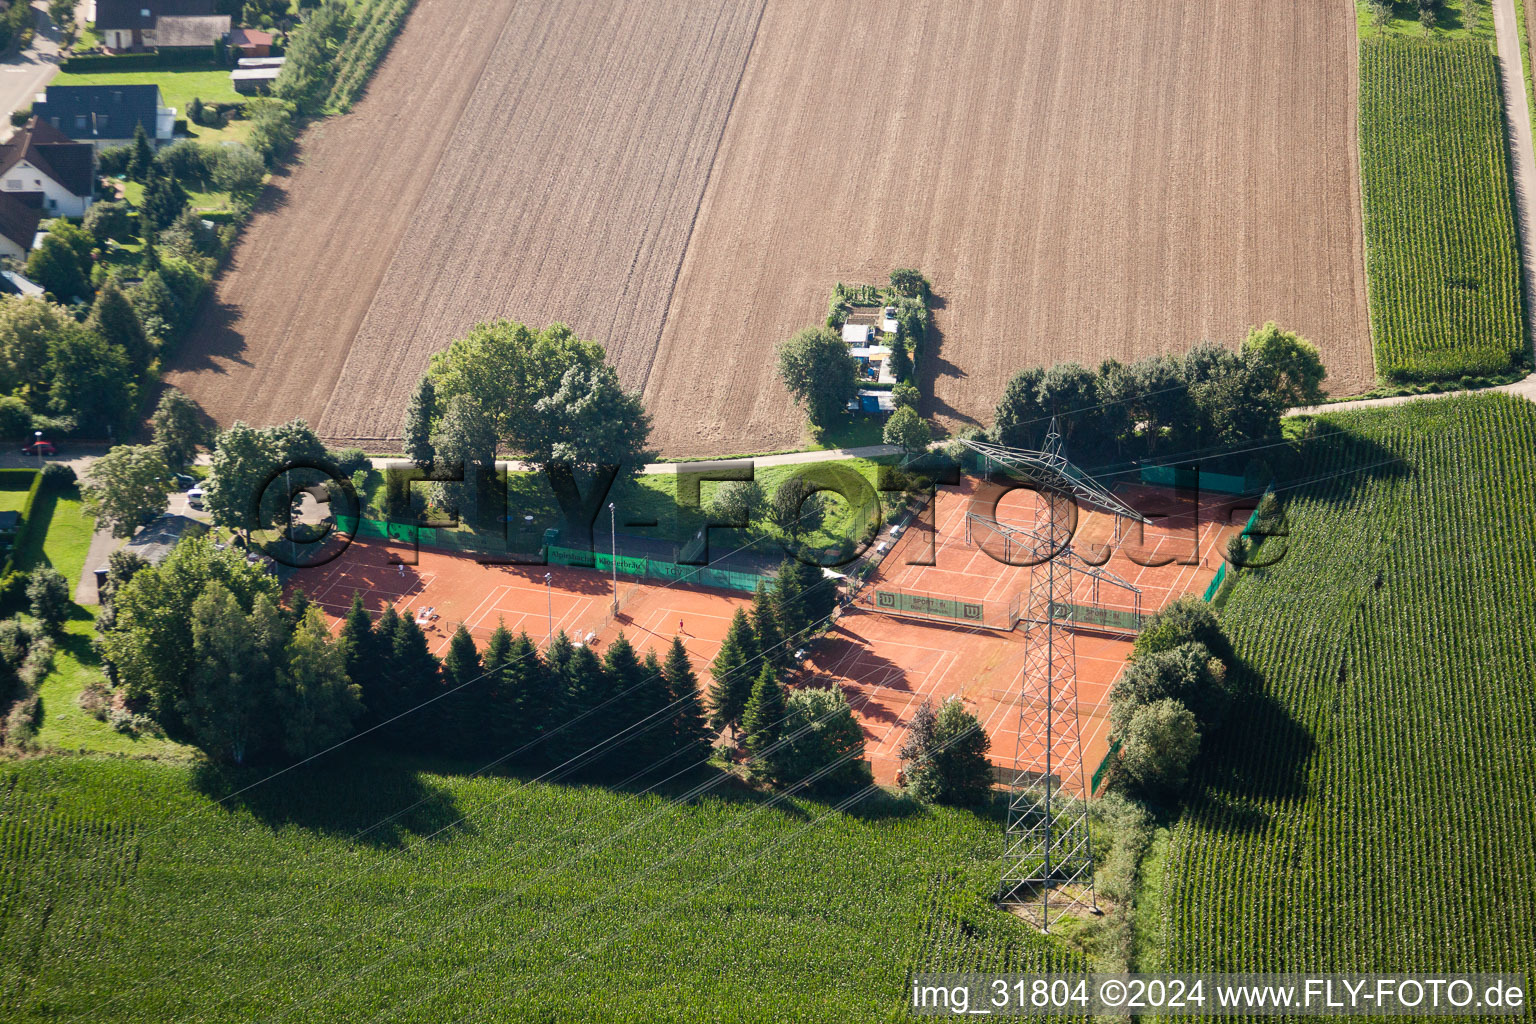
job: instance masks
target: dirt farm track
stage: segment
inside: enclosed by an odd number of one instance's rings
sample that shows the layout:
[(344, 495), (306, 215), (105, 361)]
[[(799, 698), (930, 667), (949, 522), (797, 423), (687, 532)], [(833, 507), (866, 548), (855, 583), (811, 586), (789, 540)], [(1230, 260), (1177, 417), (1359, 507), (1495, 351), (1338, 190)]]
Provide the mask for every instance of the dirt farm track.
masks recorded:
[(773, 345), (796, 329), (820, 321), (832, 282), (879, 281), (892, 265), (920, 266), (936, 284), (942, 345), (931, 363), (928, 412), (949, 423), (985, 420), (1010, 374), (1025, 365), (1179, 350), (1204, 337), (1235, 343), (1249, 324), (1276, 318), (1319, 344), (1338, 393), (1371, 383), (1355, 150), (1355, 37), (1352, 8), (1337, 1), (1129, 4), (1111, 0), (1045, 2), (736, 0), (518, 4), (510, 0), (421, 0), (356, 111), (311, 130), (291, 171), (274, 184), (169, 376), (223, 424), (306, 418), (332, 440), (395, 438), (408, 393), (430, 355), (476, 322), (502, 315), (537, 324), (559, 319), (607, 347), (629, 388), (642, 389), (666, 455), (788, 449), (802, 440), (802, 418), (773, 377)]

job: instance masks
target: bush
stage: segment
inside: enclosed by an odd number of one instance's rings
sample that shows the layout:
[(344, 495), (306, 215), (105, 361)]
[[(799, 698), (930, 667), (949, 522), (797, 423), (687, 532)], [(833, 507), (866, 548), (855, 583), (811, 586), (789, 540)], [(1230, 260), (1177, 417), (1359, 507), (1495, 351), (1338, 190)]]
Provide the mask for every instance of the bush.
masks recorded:
[(30, 411), (23, 400), (13, 395), (0, 397), (0, 437), (9, 442), (25, 438), (32, 428), (32, 417)]
[(153, 164), (159, 174), (187, 182), (206, 183), (209, 177), (210, 163), (210, 152), (194, 140), (182, 139), (160, 150), (154, 157)]
[(4, 722), (3, 740), (6, 745), (17, 750), (30, 750), (38, 728), (42, 721), (43, 705), (40, 696), (33, 694), (16, 702), (11, 708)]
[(209, 154), (209, 167), (212, 180), (217, 188), (237, 196), (249, 196), (260, 190), (266, 170), (266, 166), (260, 154), (244, 144), (234, 143), (218, 147)]
[(1233, 652), (1214, 611), (1207, 602), (1193, 596), (1186, 596), (1166, 606), (1148, 619), (1135, 641), (1131, 660), (1157, 653), (1172, 650), (1184, 644), (1192, 642), (1203, 644), (1213, 655), (1225, 663), (1231, 664)]
[(98, 169), (101, 176), (114, 177), (126, 174), (133, 154), (132, 147), (127, 145), (103, 148), (98, 155)]
[(58, 462), (48, 462), (42, 470), (42, 486), (59, 490), (65, 490), (77, 482), (77, 475), (72, 467), (67, 464)]
[(58, 633), (68, 616), (71, 603), (70, 583), (58, 570), (50, 566), (41, 566), (32, 570), (28, 580), (26, 591), (32, 614), (51, 632)]
[(794, 787), (805, 782), (808, 789), (818, 792), (846, 792), (872, 783), (872, 771), (864, 756), (864, 740), (862, 731), (840, 687), (805, 688), (789, 694), (782, 734), (782, 745), (771, 754), (773, 777), (785, 786)]
[(123, 202), (107, 202), (93, 203), (83, 219), (83, 227), (99, 243), (109, 239), (123, 241), (132, 235), (132, 225), (127, 204)]
[(1175, 699), (1163, 699), (1139, 708), (1133, 716), (1125, 732), (1118, 769), (1132, 786), (1150, 796), (1166, 798), (1176, 796), (1184, 787), (1187, 780), (1189, 767), (1198, 751), (1201, 738), (1195, 716)]
[(350, 478), (360, 471), (365, 472), (370, 471), (373, 467), (371, 460), (361, 448), (349, 448), (331, 454), (342, 475)]
[(105, 682), (99, 679), (92, 679), (85, 687), (77, 699), (78, 706), (88, 715), (98, 721), (105, 722), (111, 709), (112, 699), (112, 692)]

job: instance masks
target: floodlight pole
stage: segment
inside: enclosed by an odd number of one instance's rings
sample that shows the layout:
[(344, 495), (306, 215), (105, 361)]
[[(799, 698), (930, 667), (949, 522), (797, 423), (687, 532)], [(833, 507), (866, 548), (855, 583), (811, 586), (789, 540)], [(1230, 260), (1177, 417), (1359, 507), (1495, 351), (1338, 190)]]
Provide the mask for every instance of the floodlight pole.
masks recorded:
[(546, 651), (552, 643), (553, 628), (552, 607), (552, 574), (547, 572), (543, 575), (546, 583), (548, 626), (546, 645)]
[(618, 615), (617, 571), (616, 532), (616, 516), (615, 503), (611, 502), (607, 505), (610, 512), (610, 529), (612, 548), (612, 611), (614, 616)]

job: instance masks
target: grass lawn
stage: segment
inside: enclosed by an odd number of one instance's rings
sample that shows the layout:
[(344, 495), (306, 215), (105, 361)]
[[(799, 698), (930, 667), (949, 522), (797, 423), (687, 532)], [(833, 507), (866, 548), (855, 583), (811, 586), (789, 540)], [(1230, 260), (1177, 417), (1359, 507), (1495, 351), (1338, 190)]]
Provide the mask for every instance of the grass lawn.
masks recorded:
[[(186, 751), (182, 746), (157, 738), (132, 739), (89, 716), (78, 707), (77, 698), (89, 681), (102, 677), (101, 663), (92, 646), (96, 609), (74, 606), (56, 655), (53, 669), (38, 689), (44, 705), (44, 719), (36, 741), (44, 748), (163, 755)], [(34, 519), (47, 529), (31, 531), (28, 545), (18, 553), (18, 567), (25, 569), (49, 564), (65, 575), (73, 588), (83, 571), (95, 526), (82, 507), (77, 488), (61, 492), (46, 490), (40, 492), (34, 506)]]
[(32, 480), (32, 474), (25, 472), (7, 472), (0, 475), (0, 511), (19, 511), (23, 508)]
[[(51, 82), (57, 85), (155, 84), (160, 87), (163, 105), (175, 108), (178, 118), (184, 119), (191, 100), (195, 97), (205, 102), (238, 102), (244, 99), (234, 88), (227, 69), (162, 71), (60, 73)], [(188, 124), (188, 137), (206, 144), (215, 144), (229, 141), (248, 142), (252, 127), (251, 122), (236, 118), (220, 129)]]
[[(204, 192), (188, 189), (188, 202), (193, 209), (199, 211), (208, 211), (229, 209), (229, 196), (227, 192), (212, 191)], [(128, 181), (124, 183), (124, 198), (137, 209), (141, 209), (145, 186), (139, 182)], [(131, 248), (136, 252), (143, 244), (124, 243), (122, 248)]]
[(229, 69), (193, 70), (178, 70), (151, 71), (101, 71), (78, 73), (61, 72), (50, 83), (56, 85), (136, 85), (151, 84), (159, 86), (163, 104), (176, 109), (178, 117), (184, 117), (190, 100), (195, 97), (207, 102), (236, 102), (242, 99), (232, 85)]
[[(1383, 35), (1396, 37), (1471, 38), (1493, 40), (1495, 36), (1493, 17), (1488, 0), (1470, 0), (1475, 12), (1469, 19), (1466, 12), (1469, 0), (1443, 0), (1438, 8), (1436, 28), (1428, 31), (1418, 22), (1418, 6), (1411, 0), (1397, 0), (1393, 4), (1393, 17), (1381, 27), (1376, 27), (1369, 0), (1356, 0), (1358, 33), (1361, 40)], [(1517, 11), (1522, 5), (1522, 0), (1515, 0)], [(1473, 27), (1468, 26), (1468, 20), (1474, 22)]]

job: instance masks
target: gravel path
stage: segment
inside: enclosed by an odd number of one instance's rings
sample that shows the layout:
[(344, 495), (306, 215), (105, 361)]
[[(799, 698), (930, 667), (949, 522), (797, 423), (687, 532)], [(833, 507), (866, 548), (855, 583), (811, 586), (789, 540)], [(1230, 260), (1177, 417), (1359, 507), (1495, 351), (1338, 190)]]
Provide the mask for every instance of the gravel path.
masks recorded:
[(1532, 304), (1536, 299), (1536, 218), (1531, 205), (1536, 202), (1536, 159), (1533, 155), (1531, 114), (1528, 101), (1516, 15), (1512, 0), (1494, 0), (1492, 4), (1502, 82), (1507, 137), (1511, 156), (1517, 231), (1520, 238), (1527, 317), (1528, 343), (1532, 336), (1531, 329), (1536, 320), (1531, 314)]

